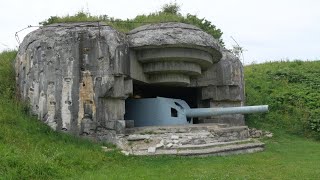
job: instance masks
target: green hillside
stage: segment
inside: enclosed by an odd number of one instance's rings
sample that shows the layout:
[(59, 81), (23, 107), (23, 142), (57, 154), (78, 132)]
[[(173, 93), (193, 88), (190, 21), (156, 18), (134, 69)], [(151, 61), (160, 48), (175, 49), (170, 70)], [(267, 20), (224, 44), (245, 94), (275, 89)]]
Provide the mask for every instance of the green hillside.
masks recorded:
[(320, 61), (307, 62), (299, 61), (295, 61), (293, 62), (276, 62), (253, 65), (245, 67), (245, 75), (247, 103), (249, 105), (262, 104), (268, 104), (270, 107), (270, 112), (262, 116), (260, 115), (249, 115), (247, 119), (249, 125), (261, 127), (273, 130), (279, 130), (302, 136), (320, 138)]
[(266, 129), (276, 133), (272, 139), (262, 139), (266, 144), (266, 150), (260, 153), (221, 157), (172, 157), (168, 156), (152, 157), (123, 156), (116, 148), (109, 152), (103, 152), (100, 144), (91, 142), (61, 133), (55, 132), (28, 114), (28, 108), (20, 102), (15, 100), (15, 79), (12, 62), (16, 54), (15, 50), (0, 53), (0, 179), (317, 179), (320, 175), (320, 170), (318, 166), (320, 161), (320, 143), (304, 136), (317, 137), (316, 132), (319, 125), (319, 100), (320, 95), (319, 86), (320, 62), (279, 62), (256, 65), (245, 67), (247, 104), (270, 104), (270, 112), (265, 115), (251, 115), (247, 117), (248, 125)]

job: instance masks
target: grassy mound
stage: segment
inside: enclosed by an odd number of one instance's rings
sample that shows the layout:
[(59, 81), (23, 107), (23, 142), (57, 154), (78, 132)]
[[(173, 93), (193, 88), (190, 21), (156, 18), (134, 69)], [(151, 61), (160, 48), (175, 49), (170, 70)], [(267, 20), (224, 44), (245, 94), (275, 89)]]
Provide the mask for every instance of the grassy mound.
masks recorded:
[(270, 108), (270, 112), (262, 116), (257, 114), (247, 116), (248, 125), (256, 126), (273, 130), (278, 129), (291, 133), (308, 137), (313, 137), (320, 138), (320, 61), (307, 62), (297, 61), (292, 62), (275, 62), (262, 64), (252, 65), (245, 67), (246, 96), (248, 105), (263, 104), (268, 104)]

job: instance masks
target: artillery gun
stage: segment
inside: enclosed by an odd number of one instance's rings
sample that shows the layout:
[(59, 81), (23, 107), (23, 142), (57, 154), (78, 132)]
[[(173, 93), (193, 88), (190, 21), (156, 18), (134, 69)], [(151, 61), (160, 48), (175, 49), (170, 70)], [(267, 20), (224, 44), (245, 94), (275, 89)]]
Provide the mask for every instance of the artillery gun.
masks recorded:
[(184, 100), (159, 97), (155, 98), (133, 99), (127, 100), (126, 105), (126, 110), (125, 119), (134, 120), (134, 127), (149, 126), (174, 125), (178, 125), (193, 124), (193, 118), (206, 117), (233, 114), (240, 114), (261, 113), (268, 112), (268, 105), (250, 106), (231, 107), (211, 108), (190, 108), (188, 104)]

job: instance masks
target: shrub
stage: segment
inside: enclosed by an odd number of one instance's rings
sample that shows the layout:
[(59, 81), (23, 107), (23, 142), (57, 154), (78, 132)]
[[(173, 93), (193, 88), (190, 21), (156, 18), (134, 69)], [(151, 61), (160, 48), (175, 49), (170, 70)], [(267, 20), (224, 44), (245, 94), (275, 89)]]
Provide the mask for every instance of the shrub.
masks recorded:
[(311, 129), (311, 130), (320, 135), (320, 109), (318, 109), (313, 111), (312, 110), (310, 117), (309, 115), (308, 123), (309, 121), (309, 126)]
[(13, 98), (15, 94), (15, 73), (13, 67), (13, 59), (15, 58), (17, 51), (13, 50), (9, 50), (11, 51), (4, 51), (0, 53), (0, 96), (4, 98), (2, 99), (7, 99), (9, 100)]

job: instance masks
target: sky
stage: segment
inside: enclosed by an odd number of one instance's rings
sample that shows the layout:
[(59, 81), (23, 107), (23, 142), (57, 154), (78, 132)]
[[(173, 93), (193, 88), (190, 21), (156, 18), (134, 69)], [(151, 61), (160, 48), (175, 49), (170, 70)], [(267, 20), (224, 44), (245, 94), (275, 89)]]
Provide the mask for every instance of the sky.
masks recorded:
[[(14, 36), (16, 32), (30, 25), (37, 26), (39, 22), (47, 19), (51, 16), (57, 16), (72, 15), (81, 10), (88, 11), (93, 15), (108, 15), (108, 16), (122, 19), (133, 18), (137, 15), (144, 14), (148, 14), (160, 10), (163, 4), (175, 2), (181, 6), (181, 13), (185, 15), (189, 13), (208, 20), (223, 32), (223, 39), (227, 48), (230, 49), (236, 44), (233, 39), (235, 39), (239, 45), (245, 49), (243, 55), (245, 64), (259, 63), (268, 61), (285, 60), (320, 60), (320, 0), (175, 0), (81, 0), (8, 0), (1, 3), (0, 10), (0, 51), (8, 49), (13, 49), (19, 46)], [(24, 36), (36, 28), (30, 28), (18, 33), (21, 42)]]

